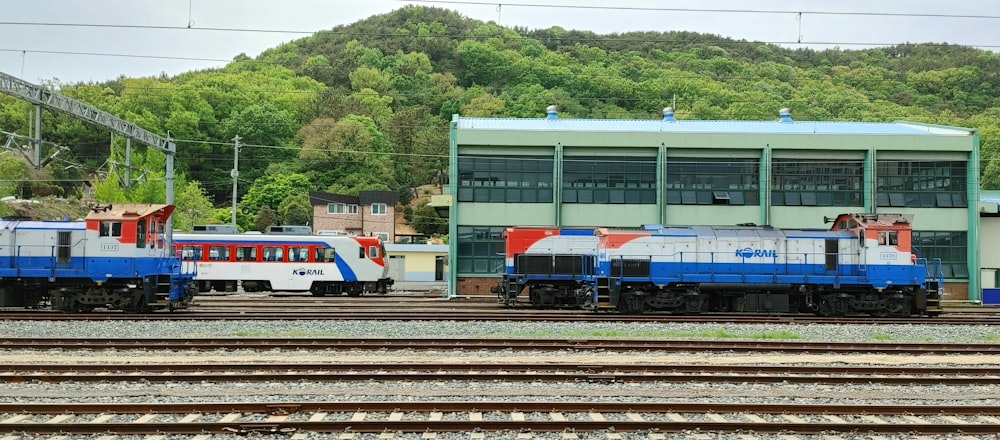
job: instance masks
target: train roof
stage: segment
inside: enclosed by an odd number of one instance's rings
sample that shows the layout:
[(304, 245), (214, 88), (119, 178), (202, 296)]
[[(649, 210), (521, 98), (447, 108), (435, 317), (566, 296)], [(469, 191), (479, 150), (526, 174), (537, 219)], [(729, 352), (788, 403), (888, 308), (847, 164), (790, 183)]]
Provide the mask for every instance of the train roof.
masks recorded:
[(88, 220), (121, 220), (125, 218), (138, 218), (145, 217), (161, 211), (161, 217), (167, 217), (174, 211), (174, 206), (165, 204), (113, 204), (96, 208), (90, 212), (86, 218)]
[(199, 233), (173, 233), (173, 241), (180, 243), (263, 243), (284, 244), (307, 243), (345, 243), (349, 241), (357, 243), (359, 239), (380, 239), (376, 236), (342, 236), (298, 235), (277, 235), (255, 234), (221, 234)]
[(81, 222), (67, 221), (46, 221), (30, 220), (8, 219), (0, 219), (0, 229), (17, 229), (62, 230), (86, 230), (85, 223)]

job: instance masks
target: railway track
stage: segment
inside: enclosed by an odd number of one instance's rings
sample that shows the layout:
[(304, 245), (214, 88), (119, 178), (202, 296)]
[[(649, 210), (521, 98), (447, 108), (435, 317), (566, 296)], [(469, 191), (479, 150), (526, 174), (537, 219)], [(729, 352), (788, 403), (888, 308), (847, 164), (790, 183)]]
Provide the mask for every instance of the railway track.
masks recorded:
[(294, 308), (279, 310), (264, 310), (235, 308), (217, 309), (205, 308), (169, 313), (131, 314), (116, 312), (97, 312), (79, 314), (57, 313), (42, 311), (0, 309), (0, 320), (18, 321), (257, 321), (337, 320), (450, 321), (589, 322), (670, 323), (795, 324), (830, 324), (845, 325), (872, 324), (953, 325), (1000, 325), (1000, 316), (981, 314), (968, 314), (930, 318), (827, 318), (804, 315), (797, 316), (697, 315), (628, 315), (574, 311), (497, 310), (490, 311), (474, 310), (450, 310), (446, 307), (440, 308), (414, 308), (407, 305), (392, 309), (345, 307), (332, 309)]
[(737, 365), (617, 364), (567, 365), (547, 363), (311, 363), (223, 363), (201, 364), (179, 363), (101, 364), (35, 364), (0, 364), (0, 382), (18, 383), (29, 382), (129, 382), (139, 378), (147, 382), (180, 382), (199, 383), (305, 381), (323, 382), (342, 381), (469, 381), (634, 383), (638, 382), (773, 383), (920, 385), (1000, 385), (1000, 373), (994, 367), (954, 367), (922, 366), (918, 367), (852, 366)]
[(819, 342), (799, 341), (705, 340), (601, 339), (464, 338), (458, 339), (392, 338), (140, 338), (125, 339), (105, 338), (0, 338), (0, 349), (51, 350), (137, 349), (148, 350), (237, 350), (241, 349), (264, 350), (332, 350), (511, 350), (534, 351), (573, 350), (597, 351), (742, 352), (760, 351), (790, 353), (881, 353), (906, 354), (1000, 354), (999, 344), (894, 343)]
[(741, 404), (674, 402), (639, 403), (551, 402), (445, 402), (321, 402), (137, 404), (0, 404), (0, 432), (35, 435), (98, 434), (134, 435), (255, 434), (282, 433), (305, 439), (311, 433), (340, 433), (339, 438), (353, 438), (352, 433), (384, 433), (391, 439), (395, 433), (436, 433), (461, 432), (480, 433), (505, 432), (524, 433), (526, 438), (532, 438), (530, 433), (563, 432), (563, 438), (576, 438), (575, 432), (645, 432), (652, 439), (664, 439), (668, 433), (685, 432), (817, 434), (853, 433), (925, 435), (942, 434), (994, 434), (1000, 421), (1000, 409), (994, 406), (918, 405), (851, 405)]

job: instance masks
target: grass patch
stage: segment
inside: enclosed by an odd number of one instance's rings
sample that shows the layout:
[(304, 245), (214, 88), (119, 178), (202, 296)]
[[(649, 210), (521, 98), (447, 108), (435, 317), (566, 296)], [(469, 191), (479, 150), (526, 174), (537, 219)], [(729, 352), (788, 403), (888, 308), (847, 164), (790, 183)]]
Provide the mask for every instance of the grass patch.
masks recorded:
[(315, 338), (326, 337), (335, 338), (346, 337), (342, 334), (328, 333), (320, 333), (300, 331), (274, 332), (246, 331), (238, 331), (229, 335), (233, 337), (254, 338), (276, 338), (280, 337), (285, 338)]
[(873, 339), (877, 341), (891, 341), (895, 338), (891, 335), (885, 334), (876, 334), (872, 336)]
[(1000, 335), (986, 335), (984, 338), (985, 342), (1000, 342)]
[(699, 332), (673, 332), (669, 331), (657, 332), (638, 332), (594, 330), (596, 331), (553, 333), (534, 333), (520, 334), (521, 337), (540, 338), (589, 338), (593, 337), (608, 338), (651, 339), (754, 339), (777, 340), (794, 340), (803, 338), (799, 335), (787, 331), (759, 333), (732, 333), (725, 330), (719, 330)]

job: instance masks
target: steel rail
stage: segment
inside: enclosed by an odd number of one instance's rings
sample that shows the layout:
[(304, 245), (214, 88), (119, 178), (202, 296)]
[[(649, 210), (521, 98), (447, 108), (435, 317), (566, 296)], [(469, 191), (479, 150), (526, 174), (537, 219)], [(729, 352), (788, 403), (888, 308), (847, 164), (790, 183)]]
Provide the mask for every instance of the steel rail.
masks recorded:
[(337, 364), (228, 364), (0, 364), (0, 382), (15, 383), (36, 382), (132, 382), (139, 380), (146, 382), (248, 382), (307, 381), (322, 382), (377, 381), (442, 381), (573, 382), (635, 382), (788, 383), (838, 384), (853, 383), (867, 383), (921, 385), (1000, 385), (1000, 377), (994, 367), (860, 367), (705, 365), (633, 364), (585, 365), (578, 366), (537, 363), (496, 364), (461, 364), (429, 363), (383, 364), (361, 363)]
[(358, 310), (349, 308), (317, 310), (289, 307), (288, 311), (265, 311), (235, 308), (220, 308), (204, 310), (188, 310), (169, 313), (133, 314), (114, 312), (99, 312), (75, 314), (24, 310), (0, 312), (0, 320), (19, 321), (110, 321), (185, 321), (190, 320), (239, 321), (338, 320), (416, 321), (420, 322), (449, 321), (586, 322), (621, 322), (640, 323), (644, 322), (663, 323), (667, 322), (688, 323), (794, 324), (830, 324), (837, 325), (860, 324), (947, 325), (989, 325), (1000, 324), (1000, 316), (975, 316), (924, 318), (828, 318), (806, 316), (800, 316), (686, 315), (636, 315), (602, 314), (584, 312), (546, 313), (537, 312), (515, 313), (501, 311), (484, 313), (472, 310), (443, 312), (426, 309), (415, 311)]
[(880, 353), (905, 354), (1000, 354), (1000, 344), (891, 343), (887, 342), (875, 343), (753, 340), (670, 340), (638, 339), (584, 339), (474, 338), (434, 339), (430, 338), (396, 339), (372, 338), (234, 338), (138, 338), (128, 339), (106, 338), (0, 338), (0, 349), (48, 350), (53, 349), (73, 350), (86, 349), (159, 349), (182, 350), (251, 349), (259, 350), (282, 349), (343, 349), (379, 350), (388, 349), (520, 350), (537, 351), (562, 350), (660, 351), (682, 352), (701, 351), (707, 352), (728, 351), (806, 353)]
[[(688, 402), (624, 403), (567, 402), (296, 402), (266, 404), (261, 403), (107, 404), (0, 404), (0, 413), (15, 414), (183, 414), (232, 413), (273, 415), (264, 421), (199, 422), (196, 418), (188, 422), (153, 423), (148, 421), (101, 423), (93, 421), (64, 423), (2, 423), (0, 429), (13, 433), (38, 434), (175, 434), (238, 433), (245, 434), (311, 432), (422, 432), (528, 431), (541, 432), (579, 431), (654, 432), (678, 432), (698, 429), (702, 432), (751, 432), (811, 434), (838, 432), (865, 432), (883, 434), (951, 434), (995, 434), (996, 424), (986, 422), (954, 420), (954, 415), (995, 417), (1000, 411), (996, 406), (880, 405), (837, 405), (692, 403)], [(529, 412), (608, 414), (633, 414), (627, 420), (575, 420), (564, 417), (540, 420), (456, 420), (428, 417), (424, 420), (370, 420), (358, 419), (327, 421), (324, 415), (310, 421), (290, 421), (285, 416), (302, 412), (317, 413), (373, 412), (412, 412), (420, 413)], [(845, 420), (813, 423), (801, 421), (730, 421), (722, 415), (738, 418), (743, 413), (776, 415), (801, 414), (830, 415), (871, 415), (930, 416), (951, 415), (951, 423), (938, 423), (919, 420), (902, 423), (850, 422)], [(715, 414), (713, 421), (663, 420), (645, 420), (641, 414)]]

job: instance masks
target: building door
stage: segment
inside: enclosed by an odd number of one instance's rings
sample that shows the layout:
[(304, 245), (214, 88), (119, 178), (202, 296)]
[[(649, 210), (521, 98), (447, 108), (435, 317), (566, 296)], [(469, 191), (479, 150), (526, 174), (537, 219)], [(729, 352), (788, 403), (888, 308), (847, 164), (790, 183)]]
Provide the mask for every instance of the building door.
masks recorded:
[(445, 256), (436, 256), (435, 261), (435, 281), (444, 281), (444, 274)]
[(389, 277), (396, 281), (406, 281), (405, 262), (405, 256), (390, 255), (389, 266)]

